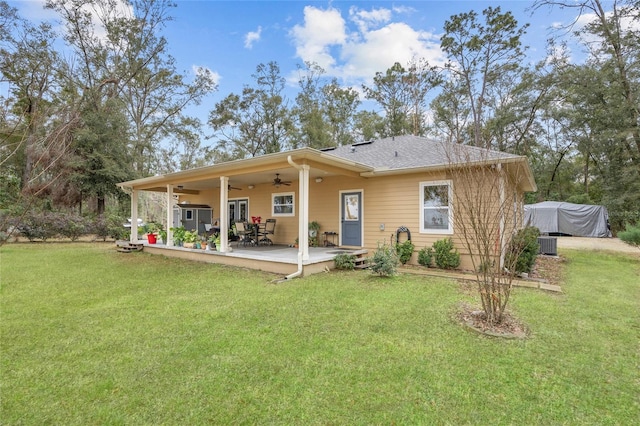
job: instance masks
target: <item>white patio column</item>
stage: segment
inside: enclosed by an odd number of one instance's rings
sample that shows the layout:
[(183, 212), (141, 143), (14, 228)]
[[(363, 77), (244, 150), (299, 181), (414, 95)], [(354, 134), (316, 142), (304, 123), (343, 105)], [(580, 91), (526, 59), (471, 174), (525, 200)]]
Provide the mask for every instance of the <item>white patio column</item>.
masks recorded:
[(173, 185), (169, 184), (167, 186), (167, 194), (166, 203), (167, 213), (166, 218), (167, 222), (166, 233), (166, 241), (164, 241), (166, 246), (173, 246), (173, 242), (172, 233), (171, 229), (173, 225)]
[(220, 252), (228, 252), (228, 241), (229, 231), (228, 227), (229, 222), (227, 205), (228, 203), (228, 186), (229, 178), (226, 176), (220, 176), (220, 211), (219, 209), (220, 217), (220, 239), (221, 245)]
[(300, 243), (299, 247), (302, 252), (302, 260), (309, 260), (309, 234), (308, 230), (309, 216), (309, 175), (310, 165), (302, 164), (299, 169), (299, 243)]
[(137, 227), (138, 219), (138, 190), (132, 188), (131, 199), (131, 220), (130, 243), (138, 243), (138, 225)]

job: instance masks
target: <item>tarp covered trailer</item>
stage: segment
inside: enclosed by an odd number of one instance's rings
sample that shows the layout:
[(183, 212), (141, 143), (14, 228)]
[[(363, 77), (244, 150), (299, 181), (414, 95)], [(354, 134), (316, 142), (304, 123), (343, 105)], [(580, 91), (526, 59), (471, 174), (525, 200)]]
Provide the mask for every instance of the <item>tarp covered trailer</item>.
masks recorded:
[(541, 203), (526, 205), (524, 206), (525, 224), (536, 227), (540, 230), (541, 234), (554, 235), (561, 234), (582, 237), (612, 237), (609, 225), (607, 207), (596, 205), (588, 205), (551, 201), (546, 201)]

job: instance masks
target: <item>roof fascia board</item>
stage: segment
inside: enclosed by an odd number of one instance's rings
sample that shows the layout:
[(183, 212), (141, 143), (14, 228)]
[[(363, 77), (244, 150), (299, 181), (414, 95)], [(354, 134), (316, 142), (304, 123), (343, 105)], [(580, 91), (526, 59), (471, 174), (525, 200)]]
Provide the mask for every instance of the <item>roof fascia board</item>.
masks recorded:
[(297, 161), (307, 160), (333, 169), (342, 173), (351, 172), (358, 176), (363, 172), (374, 170), (369, 166), (332, 155), (328, 155), (316, 149), (306, 147), (299, 149), (264, 155), (247, 159), (236, 160), (193, 169), (128, 181), (116, 185), (122, 188), (151, 189), (177, 181), (184, 183), (192, 182), (204, 178), (213, 178), (219, 176), (234, 176), (254, 172), (270, 170), (276, 167), (289, 167), (287, 160), (288, 155)]
[(344, 176), (353, 177), (357, 178), (362, 177), (363, 172), (356, 170), (351, 170), (347, 168), (333, 165), (326, 162), (320, 162), (309, 160), (303, 162), (308, 165), (312, 168), (322, 170), (329, 173), (333, 173), (338, 174)]
[(514, 157), (508, 157), (500, 159), (490, 159), (471, 162), (463, 162), (448, 164), (444, 164), (422, 167), (394, 169), (384, 168), (377, 168), (369, 172), (360, 173), (362, 177), (376, 177), (396, 175), (416, 173), (422, 173), (444, 171), (454, 168), (467, 167), (479, 167), (487, 165), (495, 164), (516, 165), (525, 169), (523, 171), (526, 177), (526, 184), (520, 184), (525, 192), (533, 192), (537, 191), (537, 186), (533, 177), (528, 160), (523, 156), (516, 156)]

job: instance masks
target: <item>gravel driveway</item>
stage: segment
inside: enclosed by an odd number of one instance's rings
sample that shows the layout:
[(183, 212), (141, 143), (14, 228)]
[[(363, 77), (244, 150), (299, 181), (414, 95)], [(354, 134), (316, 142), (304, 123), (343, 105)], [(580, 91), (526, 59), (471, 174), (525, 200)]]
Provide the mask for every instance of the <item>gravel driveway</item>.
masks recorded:
[(558, 249), (578, 249), (599, 250), (603, 250), (634, 254), (638, 255), (640, 258), (640, 249), (627, 244), (616, 238), (598, 238), (576, 237), (558, 237), (557, 241)]

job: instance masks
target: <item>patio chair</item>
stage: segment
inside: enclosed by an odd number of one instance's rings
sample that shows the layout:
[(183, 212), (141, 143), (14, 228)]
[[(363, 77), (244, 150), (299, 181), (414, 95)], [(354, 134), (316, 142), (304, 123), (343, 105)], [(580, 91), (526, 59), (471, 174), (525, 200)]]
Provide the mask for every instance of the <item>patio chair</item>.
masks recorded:
[(253, 238), (254, 234), (253, 235), (253, 230), (249, 228), (246, 222), (240, 221), (236, 221), (235, 224), (237, 236), (239, 237), (238, 244), (242, 244), (244, 247), (248, 244), (252, 245), (256, 244)]
[(266, 219), (264, 226), (260, 229), (259, 234), (259, 243), (263, 244), (272, 245), (273, 241), (269, 237), (270, 235), (274, 235), (276, 223), (276, 219)]

